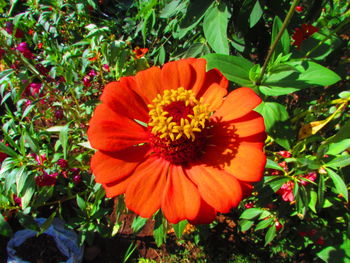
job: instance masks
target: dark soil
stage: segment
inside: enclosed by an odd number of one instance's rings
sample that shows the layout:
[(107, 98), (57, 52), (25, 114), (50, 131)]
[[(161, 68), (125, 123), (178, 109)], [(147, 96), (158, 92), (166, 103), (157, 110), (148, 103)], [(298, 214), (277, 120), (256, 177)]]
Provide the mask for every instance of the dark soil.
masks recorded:
[(29, 238), (22, 243), (16, 250), (16, 255), (21, 258), (27, 261), (34, 263), (56, 263), (68, 260), (68, 258), (61, 253), (57, 247), (55, 242), (52, 236), (45, 234), (41, 234), (40, 236), (36, 236)]

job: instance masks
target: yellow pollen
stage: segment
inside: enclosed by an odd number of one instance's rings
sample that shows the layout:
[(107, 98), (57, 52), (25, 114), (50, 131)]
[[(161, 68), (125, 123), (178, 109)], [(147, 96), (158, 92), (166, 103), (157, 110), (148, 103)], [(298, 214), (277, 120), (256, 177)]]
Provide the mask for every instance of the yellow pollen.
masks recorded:
[[(183, 136), (194, 141), (196, 132), (201, 132), (205, 127), (206, 122), (209, 118), (210, 113), (208, 109), (209, 104), (203, 104), (203, 98), (197, 100), (192, 90), (187, 90), (182, 87), (174, 90), (165, 90), (163, 95), (158, 94), (148, 106), (149, 110), (150, 119), (148, 126), (152, 127), (151, 132), (155, 135), (159, 136), (159, 138), (169, 138), (173, 141), (179, 139)], [(174, 121), (173, 116), (169, 116), (169, 113), (164, 108), (174, 102), (182, 102), (188, 107), (192, 107), (193, 114), (188, 114), (185, 118), (181, 118), (179, 122)]]

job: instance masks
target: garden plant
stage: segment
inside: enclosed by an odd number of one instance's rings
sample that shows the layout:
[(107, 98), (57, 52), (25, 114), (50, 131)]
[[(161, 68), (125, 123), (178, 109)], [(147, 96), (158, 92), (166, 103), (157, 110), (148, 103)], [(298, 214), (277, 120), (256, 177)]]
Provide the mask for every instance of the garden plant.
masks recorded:
[[(16, 231), (24, 229), (36, 230), (39, 238), (57, 220), (64, 222), (64, 227), (75, 232), (80, 246), (84, 248), (83, 262), (238, 262), (350, 262), (350, 207), (348, 190), (350, 186), (350, 58), (350, 3), (345, 0), (120, 0), (0, 0), (0, 260), (7, 262), (6, 245)], [(63, 258), (45, 255), (41, 262), (59, 262)], [(45, 218), (43, 223), (37, 224), (37, 218)]]

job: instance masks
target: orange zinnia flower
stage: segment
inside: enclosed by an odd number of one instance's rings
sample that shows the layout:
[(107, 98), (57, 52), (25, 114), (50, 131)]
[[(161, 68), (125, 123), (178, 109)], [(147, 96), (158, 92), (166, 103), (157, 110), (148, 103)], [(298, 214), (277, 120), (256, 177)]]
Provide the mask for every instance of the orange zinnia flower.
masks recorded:
[(227, 95), (228, 81), (217, 69), (206, 72), (206, 60), (191, 58), (167, 63), (162, 68), (154, 67), (139, 72), (134, 76), (123, 78), (106, 86), (101, 97), (102, 104), (98, 105), (89, 124), (88, 136), (92, 147), (98, 150), (91, 160), (91, 166), (96, 182), (101, 183), (106, 191), (107, 197), (112, 197), (125, 193), (125, 201), (128, 208), (143, 217), (148, 218), (161, 208), (164, 215), (170, 223), (175, 223), (187, 218), (192, 224), (209, 223), (214, 219), (217, 212), (229, 212), (231, 208), (237, 206), (246, 192), (251, 189), (251, 183), (259, 181), (262, 177), (266, 159), (263, 149), (265, 134), (263, 118), (253, 110), (262, 100), (249, 88), (239, 88)]

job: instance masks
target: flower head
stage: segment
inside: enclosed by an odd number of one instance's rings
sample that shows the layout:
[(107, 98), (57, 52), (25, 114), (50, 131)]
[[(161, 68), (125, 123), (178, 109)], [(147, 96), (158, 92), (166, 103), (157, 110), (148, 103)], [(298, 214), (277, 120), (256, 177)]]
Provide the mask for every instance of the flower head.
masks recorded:
[(263, 118), (253, 110), (262, 100), (249, 88), (239, 88), (227, 95), (228, 81), (217, 69), (206, 72), (206, 60), (191, 58), (167, 63), (162, 68), (154, 67), (138, 72), (135, 76), (125, 77), (106, 86), (101, 97), (102, 103), (98, 105), (89, 124), (88, 136), (92, 147), (98, 150), (91, 160), (91, 166), (96, 182), (101, 183), (106, 191), (107, 197), (112, 197), (125, 193), (125, 200), (127, 207), (146, 219), (160, 209), (169, 222), (174, 223), (187, 219), (192, 223), (210, 223), (215, 217), (217, 212), (229, 212), (232, 207), (236, 207), (247, 192), (251, 191), (251, 183), (259, 181), (262, 177), (266, 159), (263, 149), (265, 137), (265, 128)]
[(143, 57), (147, 53), (149, 49), (147, 48), (142, 48), (136, 47), (133, 51), (134, 54), (136, 59), (139, 59)]
[(294, 182), (292, 181), (288, 181), (288, 182), (282, 185), (280, 189), (276, 192), (277, 194), (281, 195), (282, 199), (287, 202), (289, 201), (290, 202), (294, 201), (295, 198), (293, 192), (294, 186)]
[(303, 41), (307, 39), (313, 34), (318, 31), (318, 28), (315, 27), (311, 25), (306, 24), (302, 24), (301, 28), (296, 28), (294, 34), (293, 33), (292, 38), (294, 41), (293, 45), (294, 45), (299, 49)]
[(39, 186), (43, 187), (44, 186), (52, 186), (56, 184), (56, 182), (58, 174), (56, 171), (56, 173), (48, 174), (48, 173), (44, 171), (43, 174), (35, 177), (35, 183)]
[(28, 59), (34, 59), (34, 56), (29, 48), (27, 43), (26, 42), (22, 42), (17, 46), (17, 50), (21, 52), (25, 58), (26, 57)]
[(27, 86), (24, 91), (24, 95), (27, 96), (33, 96), (33, 97), (37, 96), (41, 96), (41, 90), (42, 84), (40, 83), (33, 82)]

